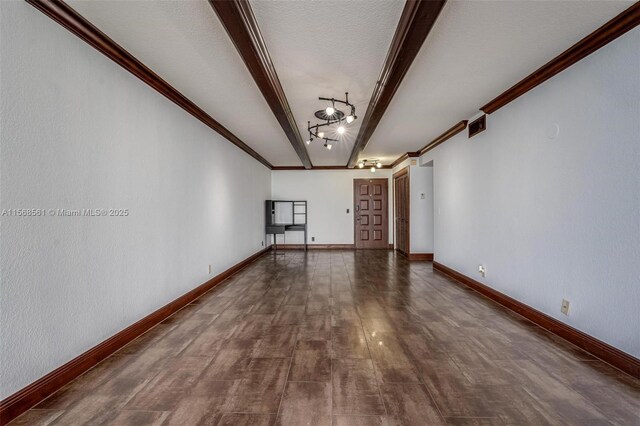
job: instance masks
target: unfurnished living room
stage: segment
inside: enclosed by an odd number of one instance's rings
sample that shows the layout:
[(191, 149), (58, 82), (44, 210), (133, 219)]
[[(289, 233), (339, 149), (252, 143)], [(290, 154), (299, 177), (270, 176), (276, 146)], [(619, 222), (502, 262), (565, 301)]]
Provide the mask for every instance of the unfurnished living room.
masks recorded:
[(533, 425), (640, 425), (640, 2), (579, 0), (0, 0), (0, 425), (323, 425), (330, 426)]

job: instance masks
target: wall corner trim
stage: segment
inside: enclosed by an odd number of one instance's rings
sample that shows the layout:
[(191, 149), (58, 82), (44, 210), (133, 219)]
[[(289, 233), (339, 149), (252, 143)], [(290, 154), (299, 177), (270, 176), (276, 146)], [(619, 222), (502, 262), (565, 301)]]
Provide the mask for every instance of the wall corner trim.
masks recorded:
[(272, 247), (266, 247), (209, 280), (155, 311), (54, 370), (20, 390), (0, 401), (0, 425), (5, 425), (66, 385), (120, 349), (164, 320), (203, 295), (225, 280), (250, 264), (269, 251)]
[(574, 328), (527, 305), (438, 262), (434, 260), (433, 265), (434, 269), (465, 285), (484, 296), (518, 314), (544, 329), (560, 337), (605, 362), (636, 378), (640, 378), (640, 360), (596, 338)]

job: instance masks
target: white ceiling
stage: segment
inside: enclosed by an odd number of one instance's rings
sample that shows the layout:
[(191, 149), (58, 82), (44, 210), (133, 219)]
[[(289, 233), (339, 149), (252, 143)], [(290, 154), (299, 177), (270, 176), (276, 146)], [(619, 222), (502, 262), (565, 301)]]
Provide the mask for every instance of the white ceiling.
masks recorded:
[[(455, 124), (478, 113), (481, 106), (631, 5), (631, 1), (465, 1), (449, 0), (363, 153), (361, 158), (378, 158), (388, 164), (405, 152), (417, 150)], [(279, 166), (297, 166), (301, 163), (207, 0), (158, 0), (154, 1), (70, 0), (71, 6), (273, 164)], [(313, 165), (342, 165), (346, 164), (404, 5), (401, 0), (349, 1), (280, 1), (252, 0), (251, 4), (276, 70), (303, 138), (307, 139), (307, 120), (315, 121), (314, 112), (327, 106), (318, 96), (342, 98), (347, 90), (360, 118), (348, 127), (348, 134), (328, 152), (318, 140), (307, 146)]]
[[(344, 98), (344, 92), (349, 92), (350, 101), (355, 104), (359, 119), (350, 125), (341, 142), (334, 144), (330, 152), (316, 139), (308, 148), (313, 165), (346, 165), (372, 93), (404, 5), (403, 1), (260, 1), (252, 0), (251, 4), (265, 42), (303, 138), (308, 140), (307, 121), (317, 122), (312, 113), (328, 106), (317, 97)], [(329, 137), (337, 137), (326, 132)]]
[(361, 157), (378, 157), (388, 164), (405, 152), (417, 150), (460, 121), (479, 113), (479, 108), (627, 8), (634, 2), (618, 1), (453, 1), (449, 0), (407, 74)]
[(302, 165), (298, 157), (213, 10), (206, 0), (170, 1), (146, 1), (70, 0), (69, 4), (77, 11), (228, 129), (274, 165)]

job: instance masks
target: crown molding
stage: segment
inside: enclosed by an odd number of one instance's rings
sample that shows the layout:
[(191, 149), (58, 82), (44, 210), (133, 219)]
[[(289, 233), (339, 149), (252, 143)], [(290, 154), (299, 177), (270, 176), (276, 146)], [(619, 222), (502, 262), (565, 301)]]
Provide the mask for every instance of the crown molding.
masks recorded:
[(490, 114), (546, 81), (632, 29), (640, 24), (640, 1), (636, 3), (553, 59), (495, 98), (480, 109), (486, 114)]

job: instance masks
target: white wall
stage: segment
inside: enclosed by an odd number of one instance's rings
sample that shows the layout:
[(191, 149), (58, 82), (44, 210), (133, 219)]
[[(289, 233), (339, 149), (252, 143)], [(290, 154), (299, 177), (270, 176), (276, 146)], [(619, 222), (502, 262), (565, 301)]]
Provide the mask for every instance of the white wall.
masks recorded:
[[(421, 157), (421, 164), (434, 161), (435, 209), (435, 259), (440, 262), (633, 355), (640, 356), (640, 185), (640, 28), (636, 28), (503, 108), (487, 117), (487, 130), (471, 139), (463, 132)], [(563, 297), (571, 302), (569, 317), (559, 313)], [(484, 280), (477, 272), (478, 263), (488, 268)], [(560, 133), (553, 137), (556, 124)]]
[[(308, 200), (308, 244), (354, 244), (353, 189), (353, 180), (357, 178), (390, 178), (391, 172), (387, 169), (378, 169), (375, 174), (366, 169), (358, 170), (310, 170), (272, 171), (272, 193), (273, 199), (287, 200)], [(299, 232), (286, 232), (286, 243), (298, 244), (303, 242), (303, 234)], [(393, 242), (392, 215), (392, 197), (391, 182), (389, 182), (389, 242)], [(283, 243), (282, 236), (277, 236), (277, 243)], [(311, 242), (311, 237), (315, 237), (315, 241)]]
[(1, 1), (0, 5), (1, 109), (1, 209), (34, 208), (129, 208), (129, 217), (2, 217), (0, 250), (1, 280), (0, 317), (0, 398), (4, 398), (172, 300), (261, 249), (264, 236), (264, 200), (270, 198), (270, 171), (221, 137), (25, 2)]
[(410, 251), (412, 254), (421, 253), (433, 253), (434, 218), (433, 215), (433, 167), (421, 166), (416, 165), (410, 167), (410, 233)]

